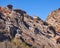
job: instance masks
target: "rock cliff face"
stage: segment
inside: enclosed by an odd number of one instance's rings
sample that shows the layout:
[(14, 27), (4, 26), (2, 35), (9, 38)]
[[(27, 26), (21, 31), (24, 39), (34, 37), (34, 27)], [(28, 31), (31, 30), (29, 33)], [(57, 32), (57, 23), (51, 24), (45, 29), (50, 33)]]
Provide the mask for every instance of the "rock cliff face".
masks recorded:
[(54, 27), (57, 32), (60, 32), (60, 25), (59, 27), (60, 23), (60, 8), (50, 13), (47, 18), (46, 21), (47, 22)]
[[(50, 15), (47, 19), (46, 22), (40, 19), (39, 17), (35, 16), (34, 18), (30, 16), (24, 11), (20, 9), (13, 9), (13, 6), (11, 5), (6, 6), (8, 7), (0, 7), (0, 40), (1, 44), (0, 42), (0, 48), (60, 48), (59, 43), (60, 41), (59, 40), (60, 36), (56, 33), (56, 31), (54, 27), (56, 26), (50, 25), (49, 25), (51, 22), (49, 21), (50, 17), (49, 19)], [(53, 24), (56, 24), (54, 23), (52, 21), (52, 25)], [(59, 11), (58, 9), (57, 11)], [(58, 13), (59, 15), (59, 12)]]

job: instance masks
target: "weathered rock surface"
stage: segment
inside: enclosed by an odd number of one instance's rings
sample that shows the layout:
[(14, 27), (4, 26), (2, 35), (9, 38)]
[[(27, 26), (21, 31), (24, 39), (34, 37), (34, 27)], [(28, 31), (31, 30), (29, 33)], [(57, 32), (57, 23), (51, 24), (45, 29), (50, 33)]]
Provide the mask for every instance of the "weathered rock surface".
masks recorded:
[(51, 12), (48, 16), (46, 20), (46, 22), (47, 22), (54, 27), (57, 32), (60, 32), (60, 25), (59, 27), (60, 23), (60, 9), (58, 9), (56, 10)]
[(7, 7), (0, 7), (0, 39), (1, 43), (0, 44), (0, 48), (60, 48), (60, 47), (58, 43), (60, 42), (59, 39), (59, 35), (57, 35), (55, 29), (53, 28), (55, 27), (50, 25), (46, 22), (45, 22), (38, 17), (36, 15), (34, 18), (28, 15), (25, 11), (18, 9), (14, 9), (13, 10), (12, 5), (8, 5)]

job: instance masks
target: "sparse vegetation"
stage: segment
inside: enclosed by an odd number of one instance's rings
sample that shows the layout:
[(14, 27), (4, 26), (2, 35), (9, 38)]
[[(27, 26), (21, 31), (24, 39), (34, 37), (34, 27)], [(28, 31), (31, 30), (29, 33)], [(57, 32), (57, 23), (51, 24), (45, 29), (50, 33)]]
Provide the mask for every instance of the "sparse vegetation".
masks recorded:
[(25, 45), (27, 44), (23, 42), (18, 39), (14, 38), (12, 41), (13, 44), (18, 48), (18, 47), (29, 48), (34, 48), (32, 47), (34, 46), (30, 47), (27, 45)]

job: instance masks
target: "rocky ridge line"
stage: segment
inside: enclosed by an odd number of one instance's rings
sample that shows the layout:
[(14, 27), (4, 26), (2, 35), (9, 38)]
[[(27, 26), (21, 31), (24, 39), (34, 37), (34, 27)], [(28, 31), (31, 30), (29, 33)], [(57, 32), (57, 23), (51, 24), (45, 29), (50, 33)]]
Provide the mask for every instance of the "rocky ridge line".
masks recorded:
[(0, 48), (7, 48), (5, 47), (10, 48), (59, 48), (60, 47), (59, 44), (59, 38), (60, 36), (56, 34), (56, 32), (53, 26), (48, 24), (48, 23), (40, 19), (39, 17), (35, 16), (34, 18), (30, 16), (24, 11), (20, 9), (13, 9), (13, 6), (11, 5), (7, 5), (7, 7), (0, 7), (0, 42), (1, 40), (0, 46), (1, 44)]

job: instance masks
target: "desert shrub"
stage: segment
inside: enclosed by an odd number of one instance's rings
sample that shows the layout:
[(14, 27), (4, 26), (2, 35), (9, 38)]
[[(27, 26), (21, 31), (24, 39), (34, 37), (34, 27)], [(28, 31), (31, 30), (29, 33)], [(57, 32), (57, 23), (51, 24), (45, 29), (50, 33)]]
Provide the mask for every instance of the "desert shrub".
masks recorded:
[(35, 48), (33, 46), (29, 47), (30, 46), (26, 45), (27, 44), (23, 42), (21, 45), (23, 48)]
[(31, 48), (28, 46), (23, 42), (22, 41), (21, 46), (24, 48)]
[(13, 44), (18, 46), (19, 44), (20, 46), (20, 40), (15, 38), (11, 40), (13, 41), (12, 42)]
[(27, 45), (25, 45), (27, 44), (21, 41), (19, 40), (21, 39), (17, 39), (15, 37), (12, 41), (13, 44), (18, 48), (20, 47), (25, 48), (32, 48), (30, 47)]

